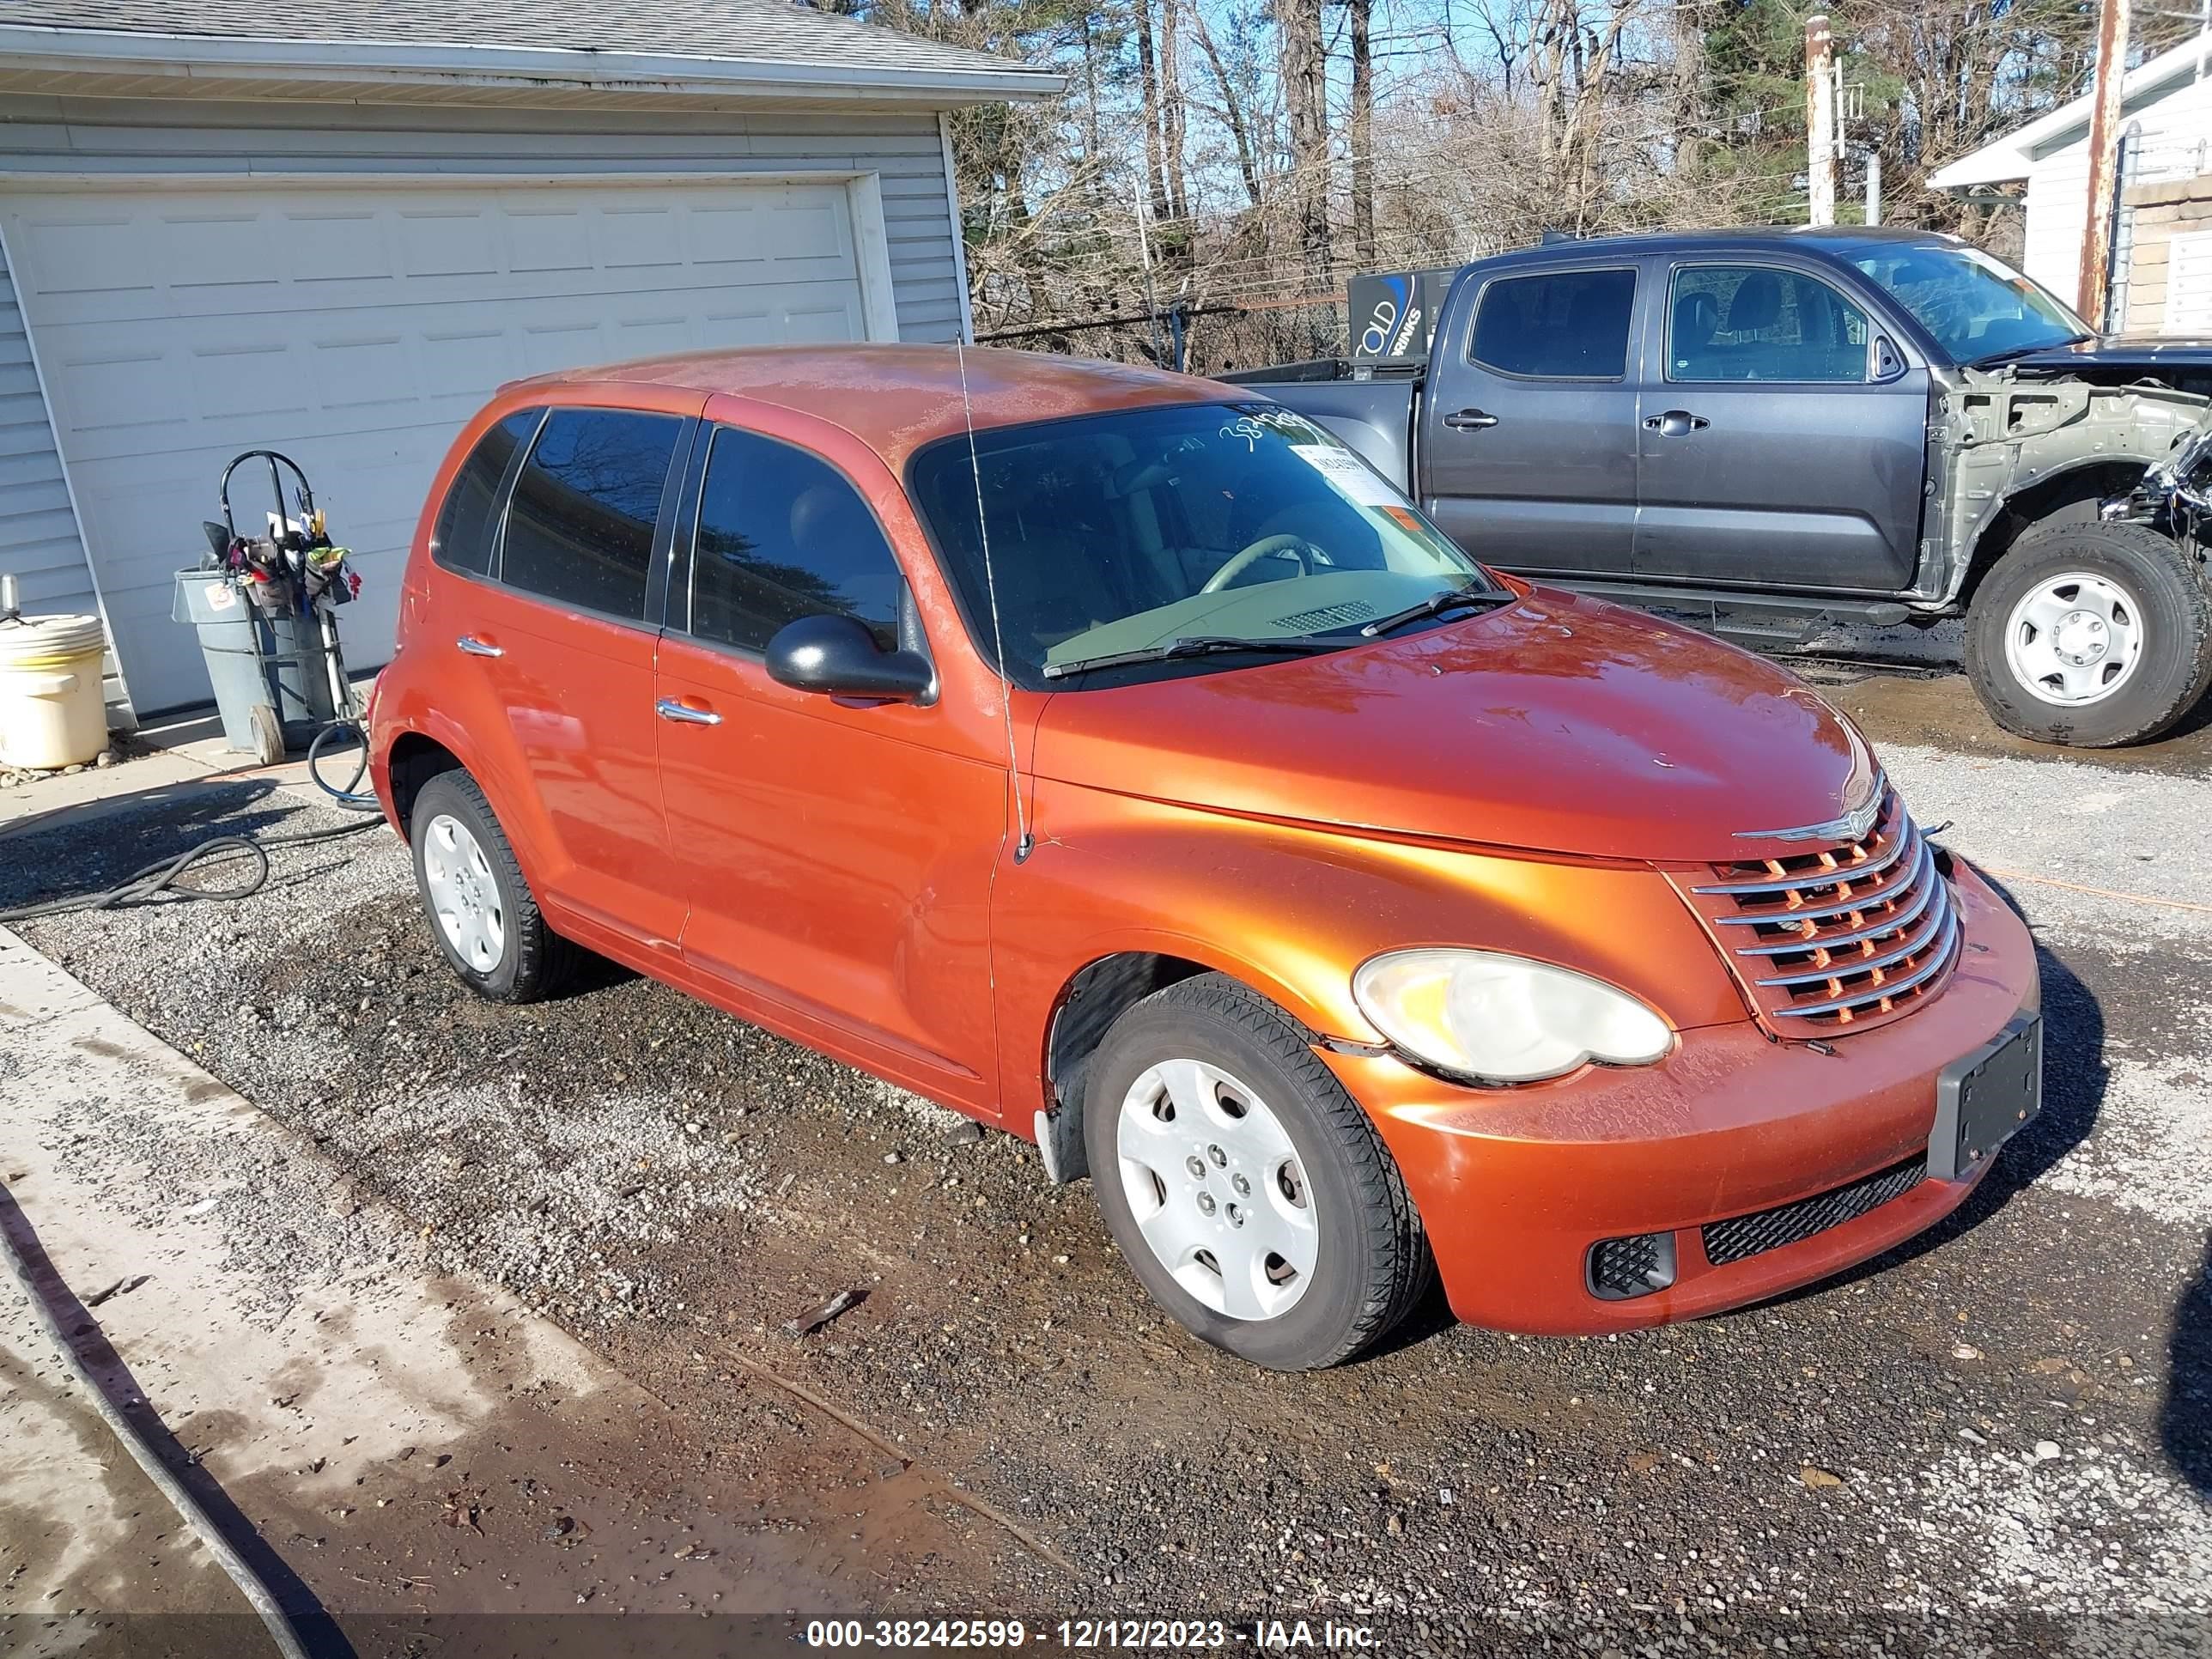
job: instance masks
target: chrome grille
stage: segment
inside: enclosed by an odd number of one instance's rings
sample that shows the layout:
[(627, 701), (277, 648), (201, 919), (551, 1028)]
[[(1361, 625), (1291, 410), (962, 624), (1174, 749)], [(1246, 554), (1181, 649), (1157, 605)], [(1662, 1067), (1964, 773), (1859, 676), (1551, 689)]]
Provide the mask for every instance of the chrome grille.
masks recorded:
[(1939, 989), (1957, 961), (1961, 940), (1949, 889), (1936, 866), (1936, 854), (1892, 790), (1867, 835), (1857, 841), (1779, 858), (1713, 865), (1710, 880), (1697, 873), (1674, 878), (1712, 933), (1768, 1029), (1787, 1036), (1861, 1030), (1903, 1014)]

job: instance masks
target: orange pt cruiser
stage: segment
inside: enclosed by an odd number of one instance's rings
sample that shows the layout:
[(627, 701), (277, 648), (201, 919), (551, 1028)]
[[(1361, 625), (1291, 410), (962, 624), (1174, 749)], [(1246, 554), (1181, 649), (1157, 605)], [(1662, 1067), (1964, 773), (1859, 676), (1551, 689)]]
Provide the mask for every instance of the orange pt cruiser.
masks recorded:
[(1957, 1207), (2040, 1097), (2036, 963), (2026, 930), (1977, 873), (1923, 835), (1852, 725), (1779, 668), (1681, 629), (1486, 570), (1322, 427), (1232, 386), (1100, 363), (933, 346), (735, 351), (579, 372), (509, 386), (465, 429), (434, 485), (405, 580), (399, 650), (374, 700), (373, 776), (391, 822), (410, 842), (435, 940), (466, 984), (499, 1001), (544, 997), (587, 950), (1038, 1144), (1050, 1179), (1090, 1178), (1107, 1224), (1150, 1295), (1197, 1335), (1275, 1369), (1329, 1365), (1376, 1341), (1439, 1275), (1461, 1319), (1521, 1333), (1598, 1333), (1712, 1313), (1819, 1279), (1894, 1245)]

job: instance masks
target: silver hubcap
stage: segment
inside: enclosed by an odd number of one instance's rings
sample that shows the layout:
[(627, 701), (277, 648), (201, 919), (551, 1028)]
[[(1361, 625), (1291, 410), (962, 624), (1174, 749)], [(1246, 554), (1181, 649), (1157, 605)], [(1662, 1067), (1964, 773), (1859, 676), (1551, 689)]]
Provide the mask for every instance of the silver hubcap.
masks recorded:
[(498, 888), (483, 851), (470, 829), (455, 817), (441, 814), (433, 818), (424, 832), (423, 869), (432, 911), (453, 949), (477, 972), (489, 973), (500, 963), (504, 951), (504, 915)]
[(1311, 1279), (1318, 1254), (1318, 1226), (1311, 1190), (1296, 1148), (1279, 1121), (1255, 1092), (1231, 1075), (1204, 1061), (1178, 1058), (1150, 1067), (1135, 1080), (1121, 1104), (1116, 1146), (1123, 1189), (1145, 1243), (1186, 1292), (1216, 1313), (1247, 1322), (1275, 1318), (1296, 1305)]
[(2106, 578), (2076, 572), (2049, 579), (2027, 592), (2013, 609), (2006, 630), (2007, 662), (2015, 679), (2042, 702), (2064, 706), (2081, 706), (2100, 701), (2118, 690), (2134, 673), (2145, 641), (2140, 606), (2126, 590)]

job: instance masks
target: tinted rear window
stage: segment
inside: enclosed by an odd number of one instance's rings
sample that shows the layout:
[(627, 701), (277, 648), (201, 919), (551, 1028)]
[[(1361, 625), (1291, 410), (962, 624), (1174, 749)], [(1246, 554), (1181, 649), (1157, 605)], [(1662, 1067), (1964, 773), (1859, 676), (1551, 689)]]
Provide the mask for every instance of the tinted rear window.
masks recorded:
[(511, 415), (484, 433), (454, 478), (440, 513), (431, 543), (432, 558), (446, 568), (481, 575), (489, 570), (497, 493), (516, 451), (529, 440), (544, 411), (531, 409)]
[(677, 416), (621, 410), (568, 409), (551, 412), (514, 486), (501, 554), (501, 579), (510, 586), (576, 607), (625, 618), (643, 618), (658, 508), (682, 422)]
[(1484, 367), (1530, 378), (1617, 379), (1624, 376), (1637, 279), (1632, 270), (1565, 271), (1494, 281), (1484, 289), (1474, 328), (1469, 356)]

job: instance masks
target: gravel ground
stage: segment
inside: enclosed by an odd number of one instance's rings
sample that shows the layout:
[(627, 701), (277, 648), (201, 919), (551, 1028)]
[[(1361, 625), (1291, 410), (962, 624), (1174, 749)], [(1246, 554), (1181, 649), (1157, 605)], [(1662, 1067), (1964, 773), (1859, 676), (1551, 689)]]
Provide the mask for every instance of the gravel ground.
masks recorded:
[[(731, 1402), (712, 1380), (718, 1356), (760, 1357), (991, 1505), (1036, 1545), (1000, 1588), (1010, 1610), (1064, 1614), (1291, 1613), (1379, 1623), (1395, 1650), (1715, 1651), (2212, 1652), (2212, 1298), (2205, 1255), (2212, 1206), (2211, 781), (2063, 759), (1986, 757), (1884, 744), (1892, 774), (1953, 847), (1998, 869), (2042, 945), (2051, 1062), (2048, 1107), (1966, 1209), (1932, 1235), (1817, 1291), (1700, 1324), (1600, 1340), (1523, 1340), (1452, 1327), (1434, 1306), (1385, 1354), (1322, 1376), (1266, 1376), (1191, 1341), (1152, 1313), (1116, 1259), (1084, 1188), (1046, 1188), (1032, 1152), (643, 981), (617, 975), (557, 1003), (512, 1011), (473, 1003), (443, 972), (415, 907), (404, 852), (384, 833), (280, 851), (271, 887), (238, 906), (169, 905), (36, 923), (31, 942), (285, 1122), (420, 1224), (430, 1259), (499, 1279), (712, 1429)], [(100, 884), (90, 849), (59, 839), (11, 846), (0, 903), (58, 884)], [(240, 787), (239, 816), (295, 829), (336, 817)], [(841, 1288), (865, 1293), (858, 1306), (813, 1338), (787, 1335), (785, 1322)], [(121, 866), (156, 855), (167, 831), (101, 835)]]

